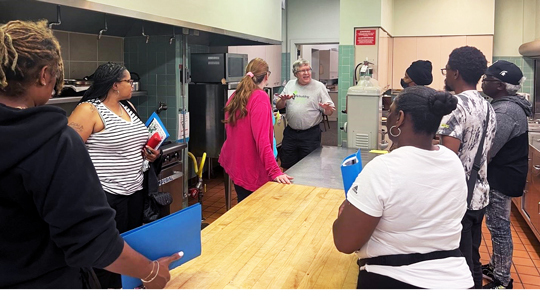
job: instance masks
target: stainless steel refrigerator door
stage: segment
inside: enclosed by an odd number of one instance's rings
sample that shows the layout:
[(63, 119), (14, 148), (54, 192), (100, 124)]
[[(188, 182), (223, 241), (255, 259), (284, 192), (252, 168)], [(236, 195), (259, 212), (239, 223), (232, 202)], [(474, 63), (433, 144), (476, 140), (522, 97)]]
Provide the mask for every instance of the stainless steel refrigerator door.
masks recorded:
[(208, 158), (217, 158), (225, 139), (225, 133), (223, 121), (224, 117), (224, 108), (227, 101), (227, 86), (220, 84), (189, 84), (189, 91), (190, 130), (189, 151), (196, 156), (202, 156), (203, 152), (206, 152)]

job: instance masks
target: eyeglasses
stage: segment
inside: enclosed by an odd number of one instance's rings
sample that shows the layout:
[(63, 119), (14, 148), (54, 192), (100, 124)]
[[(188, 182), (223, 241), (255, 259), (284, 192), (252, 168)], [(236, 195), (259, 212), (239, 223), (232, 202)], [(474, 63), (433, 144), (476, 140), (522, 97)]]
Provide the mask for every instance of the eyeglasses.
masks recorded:
[(271, 71), (269, 71), (267, 73), (269, 77), (271, 75)]
[(134, 80), (130, 79), (131, 80), (121, 80), (118, 82), (127, 82), (131, 85), (133, 85)]
[(447, 76), (446, 75), (448, 68), (441, 68), (441, 72), (443, 76)]
[(308, 73), (312, 71), (312, 68), (307, 69), (299, 70), (298, 69), (297, 73)]

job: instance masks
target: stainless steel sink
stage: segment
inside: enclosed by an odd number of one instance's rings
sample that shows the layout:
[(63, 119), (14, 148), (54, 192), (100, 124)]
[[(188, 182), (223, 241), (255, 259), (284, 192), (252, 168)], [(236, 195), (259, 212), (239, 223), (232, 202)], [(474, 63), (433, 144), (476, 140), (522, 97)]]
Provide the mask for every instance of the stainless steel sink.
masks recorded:
[(529, 131), (528, 135), (529, 137), (529, 144), (538, 150), (540, 150), (540, 132), (537, 132)]
[(529, 132), (540, 132), (540, 124), (535, 122), (529, 122), (528, 127)]

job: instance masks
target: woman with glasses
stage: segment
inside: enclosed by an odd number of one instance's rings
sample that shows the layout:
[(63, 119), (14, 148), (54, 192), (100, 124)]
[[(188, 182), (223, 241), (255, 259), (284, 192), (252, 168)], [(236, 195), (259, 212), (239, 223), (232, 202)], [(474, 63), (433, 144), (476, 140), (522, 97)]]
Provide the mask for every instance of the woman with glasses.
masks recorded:
[[(122, 233), (142, 225), (143, 221), (144, 192), (143, 187), (143, 164), (145, 159), (152, 163), (160, 156), (160, 151), (145, 145), (148, 139), (148, 130), (135, 112), (134, 106), (128, 101), (132, 94), (132, 81), (129, 72), (123, 65), (109, 62), (98, 67), (93, 76), (94, 82), (84, 94), (78, 105), (69, 117), (68, 123), (81, 137), (85, 143), (105, 193), (110, 206), (116, 211), (115, 219), (118, 231)], [(103, 270), (95, 270), (103, 288), (121, 288), (120, 276)]]
[(255, 58), (249, 62), (246, 68), (246, 74), (238, 85), (236, 90), (229, 99), (225, 107), (225, 128), (227, 137), (221, 150), (219, 162), (233, 182), (238, 198), (239, 203), (248, 196), (269, 181), (274, 181), (280, 183), (290, 184), (292, 178), (282, 172), (276, 161), (273, 151), (273, 132), (272, 119), (273, 115), (270, 100), (267, 93), (262, 90), (267, 84), (270, 73), (267, 62), (260, 58)]
[(285, 169), (289, 169), (299, 161), (321, 146), (321, 130), (319, 125), (323, 120), (323, 115), (330, 116), (335, 111), (335, 107), (325, 85), (322, 83), (312, 78), (312, 70), (309, 61), (301, 58), (293, 63), (292, 67), (293, 73), (296, 78), (289, 81), (285, 86), (278, 99), (275, 103), (277, 109), (281, 109), (286, 108), (286, 114), (287, 126), (283, 133), (283, 138), (280, 153), (281, 166)]
[(93, 266), (148, 280), (144, 285), (148, 288), (163, 288), (170, 278), (168, 265), (181, 257), (177, 254), (152, 262), (132, 249), (119, 235), (114, 220), (114, 212), (107, 204), (106, 197), (87, 151), (78, 134), (68, 127), (65, 111), (53, 105), (46, 105), (54, 89), (61, 90), (63, 83), (63, 63), (60, 46), (46, 20), (36, 22), (14, 20), (0, 26), (0, 115), (0, 149), (3, 155), (0, 161), (0, 288), (39, 289), (79, 289), (99, 286), (92, 282), (88, 268)]

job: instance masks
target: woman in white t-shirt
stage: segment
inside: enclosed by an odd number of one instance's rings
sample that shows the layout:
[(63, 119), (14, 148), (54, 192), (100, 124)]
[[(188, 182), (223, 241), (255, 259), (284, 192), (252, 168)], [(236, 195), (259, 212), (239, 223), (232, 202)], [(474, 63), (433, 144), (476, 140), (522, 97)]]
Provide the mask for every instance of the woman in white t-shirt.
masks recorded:
[(455, 153), (443, 146), (433, 145), (432, 140), (439, 126), (442, 117), (456, 108), (457, 100), (450, 93), (436, 91), (428, 87), (416, 86), (405, 89), (392, 103), (387, 121), (390, 138), (397, 146), (390, 154), (379, 156), (366, 165), (349, 190), (346, 200), (340, 208), (338, 217), (333, 226), (334, 241), (338, 250), (345, 253), (357, 252), (360, 267), (357, 288), (471, 288), (473, 284), (472, 276), (464, 258), (459, 251), (461, 221), (466, 210), (467, 185), (461, 162)]

